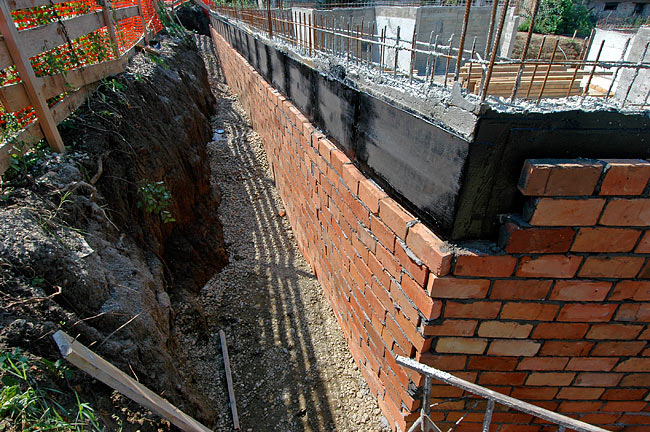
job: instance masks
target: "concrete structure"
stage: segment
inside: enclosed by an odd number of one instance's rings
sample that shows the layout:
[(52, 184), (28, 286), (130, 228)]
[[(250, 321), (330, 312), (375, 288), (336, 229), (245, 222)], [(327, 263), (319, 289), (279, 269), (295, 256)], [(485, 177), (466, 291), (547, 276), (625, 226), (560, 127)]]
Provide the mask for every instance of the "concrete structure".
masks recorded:
[[(367, 33), (371, 31), (374, 23), (377, 35), (385, 26), (389, 44), (394, 44), (399, 26), (400, 32), (400, 46), (410, 48), (415, 30), (417, 31), (418, 49), (427, 47), (432, 34), (434, 38), (438, 35), (439, 44), (448, 45), (452, 36), (451, 43), (454, 48), (458, 47), (464, 15), (465, 6), (423, 6), (417, 7), (378, 6), (374, 7), (348, 8), (325, 10), (293, 7), (294, 18), (299, 14), (305, 14), (312, 17), (312, 21), (320, 22), (321, 18), (335, 21), (340, 28), (346, 31), (349, 23), (352, 30), (363, 23)], [(465, 47), (468, 51), (472, 46), (473, 37), (477, 38), (477, 52), (482, 54), (485, 50), (492, 6), (477, 6), (471, 8)], [(520, 16), (515, 15), (515, 8), (509, 9), (499, 52), (503, 56), (509, 56), (512, 51)], [(401, 71), (409, 73), (411, 53), (403, 51), (399, 53), (398, 66)], [(426, 55), (416, 55), (414, 64), (415, 74), (425, 75), (427, 60)], [(392, 68), (394, 64), (394, 50), (386, 48), (384, 64)], [(446, 62), (438, 62), (436, 69), (437, 73), (445, 73)], [(451, 62), (450, 71), (454, 71), (455, 63)], [(458, 51), (452, 51), (452, 55), (456, 55)], [(379, 60), (375, 53), (375, 61)], [(300, 35), (302, 30), (295, 32)]]
[(650, 16), (650, 1), (646, 0), (590, 0), (585, 4), (597, 18), (604, 20), (608, 18), (636, 18), (634, 17), (644, 18)]
[[(476, 112), (473, 138), (462, 138), (442, 127), (319, 73), (226, 22), (213, 20), (213, 38), (226, 80), (241, 99), (263, 141), (275, 180), (299, 246), (319, 279), (346, 336), (352, 354), (392, 428), (404, 431), (417, 418), (423, 378), (396, 365), (394, 355), (407, 356), (510, 395), (608, 428), (649, 428), (650, 351), (646, 347), (650, 336), (650, 185), (650, 120), (644, 115), (626, 115), (614, 111), (547, 113), (505, 113), (486, 106)], [(496, 411), (491, 421), (499, 431), (541, 431), (543, 426), (524, 414)], [(461, 400), (436, 406), (433, 417), (444, 431), (473, 406), (471, 401)], [(481, 430), (482, 405), (463, 421), (463, 429)], [(433, 398), (461, 397), (457, 389), (435, 384)], [(481, 240), (450, 243), (452, 236)]]

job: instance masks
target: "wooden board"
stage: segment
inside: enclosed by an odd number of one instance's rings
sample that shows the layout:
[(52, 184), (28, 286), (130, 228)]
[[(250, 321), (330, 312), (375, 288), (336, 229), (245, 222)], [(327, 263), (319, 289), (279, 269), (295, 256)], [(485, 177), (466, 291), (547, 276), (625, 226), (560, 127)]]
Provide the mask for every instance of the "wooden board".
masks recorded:
[[(21, 49), (24, 55), (28, 57), (32, 57), (43, 52), (67, 43), (67, 39), (61, 30), (59, 22), (55, 22), (34, 28), (25, 30), (19, 32), (19, 39), (21, 43)], [(103, 19), (100, 13), (92, 13), (62, 21), (67, 33), (68, 37), (72, 40), (92, 32), (105, 26)]]
[(4, 38), (3, 38), (1, 39), (0, 40), (0, 70), (12, 65), (13, 61), (9, 52), (6, 44), (4, 40)]
[[(37, 86), (39, 86), (44, 97), (49, 99), (62, 93), (75, 90), (88, 84), (93, 83), (106, 77), (123, 72), (128, 60), (128, 56), (123, 56), (122, 58), (67, 71), (63, 73), (37, 78)], [(0, 99), (6, 111), (11, 112), (15, 112), (30, 105), (30, 101), (26, 91), (22, 83), (18, 83), (7, 86), (0, 87)]]
[(7, 0), (8, 5), (11, 10), (31, 8), (39, 6), (58, 4), (68, 2), (71, 0)]
[(133, 379), (86, 347), (62, 331), (57, 331), (53, 336), (63, 357), (74, 365), (90, 375), (146, 408), (166, 419), (184, 431), (210, 432), (209, 429), (188, 415), (184, 413), (164, 399)]

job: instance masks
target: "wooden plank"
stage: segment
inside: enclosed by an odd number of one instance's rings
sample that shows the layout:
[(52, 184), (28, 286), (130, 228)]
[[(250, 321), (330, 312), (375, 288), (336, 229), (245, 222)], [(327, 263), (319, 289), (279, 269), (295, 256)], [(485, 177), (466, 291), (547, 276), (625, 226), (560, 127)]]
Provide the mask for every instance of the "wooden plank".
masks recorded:
[(140, 15), (138, 6), (130, 6), (128, 7), (120, 8), (113, 11), (114, 20), (119, 23), (119, 21), (126, 19), (131, 17)]
[(4, 40), (4, 38), (3, 38), (1, 39), (0, 40), (0, 70), (4, 69), (7, 67), (12, 65), (13, 61), (9, 52), (6, 44)]
[(13, 141), (9, 143), (5, 143), (0, 146), (0, 174), (4, 173), (10, 166), (11, 154), (16, 153), (15, 142), (20, 142), (21, 146), (20, 150), (24, 153), (31, 149), (38, 142), (43, 138), (43, 134), (37, 120), (22, 131), (16, 141)]
[[(46, 100), (66, 92), (73, 91), (84, 86), (95, 82), (109, 76), (123, 72), (128, 61), (128, 57), (124, 56), (122, 58), (67, 71), (66, 72), (37, 78), (37, 85), (41, 91), (43, 96)], [(11, 85), (0, 87), (0, 99), (6, 111), (11, 112), (16, 112), (30, 105), (30, 101), (26, 91), (22, 83), (17, 83)]]
[(36, 7), (41, 6), (58, 4), (68, 2), (71, 0), (7, 0), (10, 10), (24, 9)]
[[(24, 53), (27, 57), (31, 57), (59, 46), (67, 43), (65, 32), (61, 31), (59, 22), (56, 22), (19, 32), (19, 39)], [(99, 13), (92, 13), (61, 21), (65, 27), (68, 37), (72, 40), (92, 32), (105, 26), (103, 20)]]
[(44, 134), (49, 144), (53, 150), (60, 152), (66, 151), (64, 145), (46, 101), (36, 84), (36, 77), (28, 57), (19, 44), (19, 34), (15, 26), (9, 9), (6, 2), (0, 0), (0, 31), (4, 36), (9, 51), (25, 87), (31, 103), (33, 106)]
[(63, 357), (77, 367), (148, 409), (166, 419), (184, 431), (192, 431), (209, 432), (209, 429), (162, 398), (141, 384), (136, 381), (83, 345), (62, 331), (57, 331), (53, 336)]
[(234, 429), (239, 430), (240, 428), (236, 404), (233, 384), (231, 371), (226, 340), (225, 332), (222, 330), (220, 330), (220, 337), (222, 352), (224, 360), (225, 371), (230, 403), (231, 411), (233, 419), (233, 423)]

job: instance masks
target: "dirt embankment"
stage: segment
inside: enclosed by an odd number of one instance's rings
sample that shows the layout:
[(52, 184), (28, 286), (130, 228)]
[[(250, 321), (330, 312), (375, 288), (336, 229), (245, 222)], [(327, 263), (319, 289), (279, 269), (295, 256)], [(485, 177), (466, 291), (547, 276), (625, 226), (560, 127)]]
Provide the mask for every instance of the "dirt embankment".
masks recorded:
[[(192, 369), (185, 366), (184, 354), (177, 337), (180, 332), (194, 334), (199, 340), (206, 337), (204, 312), (194, 296), (214, 273), (227, 263), (221, 226), (215, 215), (221, 197), (211, 187), (205, 144), (211, 137), (209, 118), (214, 112), (215, 100), (210, 90), (203, 62), (192, 43), (164, 39), (151, 51), (136, 55), (126, 73), (101, 83), (97, 93), (60, 127), (69, 152), (65, 155), (42, 154), (20, 161), (2, 178), (0, 208), (0, 348), (5, 351), (17, 346), (32, 356), (55, 360), (60, 357), (50, 335), (62, 328), (143, 383), (207, 424), (214, 422), (216, 413), (196, 389)], [(111, 391), (78, 372), (69, 383), (96, 409), (111, 431), (122, 424), (123, 430), (158, 430), (162, 423), (120, 398), (110, 397)]]
[[(580, 59), (582, 55), (585, 43), (585, 39), (577, 37), (575, 38), (565, 36), (533, 34), (527, 54), (526, 58), (537, 58), (540, 53), (540, 46), (542, 50), (540, 58), (550, 60), (554, 49), (555, 42), (558, 41), (558, 49), (556, 53), (555, 60), (571, 60)], [(515, 44), (513, 48), (512, 58), (520, 58), (526, 38), (527, 32), (518, 32), (516, 37)], [(542, 43), (545, 36), (546, 39), (542, 48)]]

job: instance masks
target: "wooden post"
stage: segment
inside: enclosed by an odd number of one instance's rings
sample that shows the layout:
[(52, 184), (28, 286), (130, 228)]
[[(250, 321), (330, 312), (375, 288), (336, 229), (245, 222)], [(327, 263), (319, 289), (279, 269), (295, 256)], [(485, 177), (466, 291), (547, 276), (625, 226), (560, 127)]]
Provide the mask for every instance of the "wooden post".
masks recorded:
[(53, 150), (61, 153), (65, 153), (65, 147), (56, 126), (56, 123), (44, 97), (37, 83), (37, 79), (31, 64), (28, 58), (22, 54), (18, 40), (18, 31), (15, 25), (6, 1), (0, 1), (0, 31), (4, 38), (7, 48), (18, 71), (23, 84), (36, 113), (40, 125), (44, 135), (50, 146)]
[(108, 0), (102, 0), (102, 10), (103, 16), (113, 48), (113, 52), (116, 58), (120, 58), (118, 43), (115, 32), (115, 24), (113, 18), (110, 4)]
[(148, 31), (147, 24), (143, 13), (142, 4), (142, 0), (138, 0), (138, 10), (143, 28), (145, 44), (148, 45), (150, 44), (149, 36)]
[(146, 408), (168, 420), (183, 431), (194, 432), (212, 432), (203, 425), (171, 404), (167, 401), (130, 377), (86, 347), (72, 338), (60, 329), (53, 336), (63, 357), (68, 361), (90, 375)]

